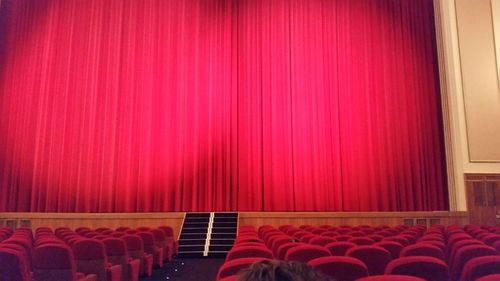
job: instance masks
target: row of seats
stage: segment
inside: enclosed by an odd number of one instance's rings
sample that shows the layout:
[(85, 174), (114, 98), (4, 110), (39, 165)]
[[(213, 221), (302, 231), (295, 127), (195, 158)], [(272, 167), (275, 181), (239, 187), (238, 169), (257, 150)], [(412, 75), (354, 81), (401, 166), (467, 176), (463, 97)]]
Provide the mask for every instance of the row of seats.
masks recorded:
[(265, 225), (256, 230), (253, 226), (240, 226), (235, 244), (228, 254), (225, 262), (218, 272), (218, 280), (235, 280), (238, 272), (256, 261), (264, 259), (275, 259), (307, 263), (337, 280), (404, 280), (390, 275), (405, 275), (432, 281), (460, 280), (467, 281), (493, 274), (500, 274), (500, 227), (468, 225), (464, 227), (454, 225), (446, 227), (439, 225), (432, 226), (428, 229), (424, 226), (398, 226), (394, 227), (384, 226), (373, 227), (368, 225), (354, 226), (345, 225), (334, 227), (326, 225), (317, 227), (306, 225), (298, 227), (287, 225), (276, 227)]
[(30, 228), (18, 228), (15, 232), (8, 228), (0, 228), (0, 275), (3, 281), (72, 281), (76, 280), (89, 281), (138, 281), (140, 276), (151, 276), (153, 266), (162, 267), (164, 262), (169, 262), (177, 252), (177, 241), (173, 238), (173, 229), (167, 225), (153, 229), (146, 227), (135, 228), (121, 227), (115, 230), (108, 228), (100, 228), (93, 230), (84, 226), (73, 230), (66, 227), (61, 227), (54, 230), (47, 227), (37, 228), (34, 236)]

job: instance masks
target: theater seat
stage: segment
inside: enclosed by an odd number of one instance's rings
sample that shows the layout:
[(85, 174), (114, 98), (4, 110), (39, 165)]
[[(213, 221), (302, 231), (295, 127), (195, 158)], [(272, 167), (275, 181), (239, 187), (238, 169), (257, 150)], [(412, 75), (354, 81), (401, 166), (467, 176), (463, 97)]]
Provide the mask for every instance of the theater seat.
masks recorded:
[(443, 261), (439, 259), (433, 257), (419, 256), (413, 256), (409, 257), (402, 257), (391, 261), (386, 267), (385, 274), (408, 275), (419, 277), (424, 279), (428, 281), (445, 281), (449, 279), (449, 275), (448, 268), (447, 264)]
[(2, 277), (0, 280), (17, 281), (31, 281), (31, 278), (28, 266), (26, 262), (25, 258), (22, 253), (14, 249), (5, 248), (0, 246), (0, 276)]
[(350, 257), (336, 256), (329, 256), (327, 257), (323, 257), (311, 260), (307, 263), (317, 270), (334, 279), (335, 280), (350, 281), (354, 281), (357, 279), (368, 276), (368, 270), (365, 264), (361, 261), (355, 258)]
[(100, 241), (92, 239), (86, 239), (75, 242), (73, 246), (73, 250), (75, 257), (77, 268), (78, 271), (86, 274), (95, 274), (97, 277), (97, 281), (121, 281), (122, 271), (122, 267), (119, 265), (113, 265), (109, 264), (106, 256), (104, 244)]
[(178, 247), (179, 249), (178, 241), (174, 236), (174, 232), (172, 227), (168, 226), (159, 226), (158, 228), (164, 231), (166, 238), (166, 243), (172, 247), (173, 251), (173, 255), (177, 255), (178, 253)]
[(96, 281), (98, 277), (94, 274), (77, 274), (76, 270), (75, 261), (70, 248), (68, 246), (61, 244), (45, 244), (35, 248), (33, 256), (33, 280), (38, 281)]
[(401, 257), (410, 256), (429, 256), (437, 258), (443, 260), (445, 259), (443, 251), (438, 247), (428, 243), (424, 242), (419, 242), (419, 243), (407, 246), (403, 248), (400, 254)]
[(156, 245), (153, 234), (149, 232), (140, 232), (136, 234), (141, 237), (143, 243), (144, 251), (149, 254), (153, 255), (153, 265), (160, 267), (160, 268), (163, 267), (163, 249), (160, 248)]
[(274, 258), (272, 253), (269, 249), (264, 246), (236, 246), (231, 249), (228, 253), (226, 259), (226, 261), (234, 260), (237, 259), (242, 258), (257, 257), (270, 259)]
[(330, 252), (332, 256), (344, 256), (347, 251), (351, 248), (357, 246), (356, 244), (349, 242), (332, 242), (334, 243), (330, 243), (325, 246)]
[(494, 275), (490, 275), (484, 276), (480, 278), (475, 280), (476, 281), (496, 281), (500, 280), (500, 274), (492, 274)]
[(483, 257), (478, 257), (470, 259), (465, 265), (460, 279), (462, 281), (473, 281), (483, 276), (495, 274), (500, 274), (500, 256), (481, 256)]
[(104, 246), (105, 244), (106, 253), (109, 262), (116, 265), (120, 265), (122, 268), (122, 281), (138, 281), (139, 279), (140, 263), (139, 259), (134, 259), (129, 256), (126, 247), (125, 241), (121, 239), (115, 238), (108, 238), (103, 240)]
[(164, 262), (170, 262), (172, 259), (174, 251), (172, 243), (167, 243), (167, 241), (166, 236), (164, 231), (160, 229), (152, 229), (150, 232), (152, 233), (157, 247), (163, 250), (163, 256)]
[(368, 245), (369, 246), (358, 246), (351, 248), (346, 252), (346, 256), (349, 256), (360, 260), (367, 266), (369, 275), (377, 275), (384, 274), (385, 269), (387, 265), (392, 259), (390, 252), (385, 249), (381, 247)]
[(324, 247), (315, 245), (300, 245), (290, 249), (286, 252), (285, 259), (287, 261), (297, 261), (305, 263), (309, 262), (311, 260), (321, 257), (331, 256), (331, 255), (328, 249)]
[(143, 243), (141, 237), (136, 235), (125, 235), (120, 238), (125, 241), (127, 248), (128, 253), (131, 258), (135, 259), (139, 259), (140, 263), (140, 271), (139, 275), (142, 276), (148, 276), (148, 277), (152, 275), (153, 259), (152, 255), (145, 252), (144, 251)]
[(390, 252), (393, 259), (398, 258), (400, 255), (401, 250), (403, 249), (403, 245), (397, 242), (393, 241), (381, 241), (376, 243), (375, 242), (374, 246), (378, 246), (383, 248), (389, 251)]
[(355, 281), (425, 281), (427, 280), (418, 277), (405, 275), (378, 275), (374, 276), (371, 276), (358, 279)]
[(464, 246), (457, 250), (455, 254), (454, 258), (451, 263), (451, 276), (454, 280), (459, 278), (461, 276), (463, 268), (468, 261), (476, 257), (485, 256), (491, 256), (498, 255), (498, 252), (493, 248), (488, 246), (482, 245), (467, 245), (469, 246)]
[(268, 259), (262, 258), (241, 258), (233, 260), (229, 261), (226, 261), (220, 268), (217, 275), (217, 281), (221, 281), (224, 278), (231, 276), (236, 275), (242, 270), (247, 268), (257, 261), (265, 260), (269, 260)]

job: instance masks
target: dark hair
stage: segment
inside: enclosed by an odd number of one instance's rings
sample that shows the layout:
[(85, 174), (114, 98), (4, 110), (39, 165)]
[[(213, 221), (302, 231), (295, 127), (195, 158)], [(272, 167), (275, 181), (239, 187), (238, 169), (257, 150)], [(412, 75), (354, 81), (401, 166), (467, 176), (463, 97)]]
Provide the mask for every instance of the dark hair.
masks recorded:
[(239, 275), (238, 281), (332, 281), (319, 272), (316, 271), (311, 267), (306, 264), (298, 262), (288, 262), (276, 260), (264, 260), (255, 263), (245, 270)]

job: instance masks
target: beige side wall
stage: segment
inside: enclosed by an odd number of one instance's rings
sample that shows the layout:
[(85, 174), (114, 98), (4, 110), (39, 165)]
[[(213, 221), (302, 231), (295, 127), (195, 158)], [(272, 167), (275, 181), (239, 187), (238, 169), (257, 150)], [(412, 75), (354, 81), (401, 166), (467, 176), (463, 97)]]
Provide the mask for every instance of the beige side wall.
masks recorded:
[(466, 195), (464, 181), (464, 174), (473, 173), (500, 174), (500, 64), (500, 28), (494, 29), (494, 23), (498, 28), (500, 19), (500, 0), (435, 0), (438, 35), (438, 48), (440, 52), (439, 60), (443, 92), (443, 117), (445, 121), (445, 128), (450, 188), (450, 205), (452, 210), (459, 211), (466, 210)]

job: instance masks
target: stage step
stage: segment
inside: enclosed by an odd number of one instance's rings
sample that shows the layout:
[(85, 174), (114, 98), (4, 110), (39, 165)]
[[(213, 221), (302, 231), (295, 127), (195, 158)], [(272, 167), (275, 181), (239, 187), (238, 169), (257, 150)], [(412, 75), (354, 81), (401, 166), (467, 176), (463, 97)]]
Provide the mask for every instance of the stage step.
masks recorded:
[(186, 258), (211, 257), (225, 257), (227, 253), (232, 247), (237, 233), (238, 217), (238, 213), (223, 213), (213, 212), (211, 213), (187, 213), (184, 222), (181, 232), (179, 242), (179, 256)]

